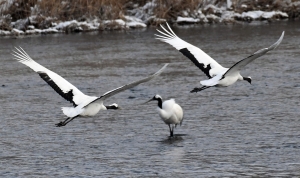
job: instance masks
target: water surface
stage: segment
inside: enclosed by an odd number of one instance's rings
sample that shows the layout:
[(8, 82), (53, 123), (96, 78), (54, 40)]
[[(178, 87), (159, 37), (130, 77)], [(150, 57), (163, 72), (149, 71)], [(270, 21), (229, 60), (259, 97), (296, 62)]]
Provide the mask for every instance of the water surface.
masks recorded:
[[(0, 101), (1, 105), (0, 176), (5, 177), (220, 177), (283, 177), (300, 176), (300, 124), (299, 120), (300, 34), (299, 22), (275, 22), (277, 23), (254, 24), (174, 26), (174, 32), (181, 38), (205, 51), (222, 65), (228, 67), (258, 50), (271, 45), (280, 37), (282, 31), (286, 31), (285, 37), (278, 48), (250, 64), (242, 71), (242, 75), (252, 77), (252, 85), (246, 82), (239, 82), (227, 88), (210, 88), (199, 93), (188, 93), (195, 87), (200, 86), (198, 81), (206, 79), (205, 75), (186, 58), (171, 46), (154, 39), (155, 28), (117, 32), (99, 32), (79, 34), (61, 34), (18, 37), (2, 37), (0, 41)], [(158, 78), (108, 99), (105, 104), (118, 103), (123, 110), (111, 111), (101, 111), (95, 117), (77, 118), (65, 127), (57, 128), (55, 124), (65, 119), (60, 107), (71, 105), (58, 95), (34, 72), (24, 65), (15, 61), (10, 53), (14, 46), (20, 46), (37, 62), (62, 76), (86, 94), (97, 96), (122, 85), (154, 73), (166, 63), (171, 63), (164, 73)], [(163, 123), (156, 112), (156, 102), (139, 105), (159, 93), (164, 99), (175, 98), (185, 111), (183, 125), (175, 129), (176, 138), (168, 139), (169, 132), (168, 126)]]

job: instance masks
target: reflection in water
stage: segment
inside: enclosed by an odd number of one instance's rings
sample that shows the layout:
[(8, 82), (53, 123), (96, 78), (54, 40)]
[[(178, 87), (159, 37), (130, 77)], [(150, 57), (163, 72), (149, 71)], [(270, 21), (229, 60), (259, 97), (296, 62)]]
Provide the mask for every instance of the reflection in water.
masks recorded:
[(185, 134), (181, 134), (177, 135), (179, 134), (174, 134), (174, 137), (169, 137), (165, 139), (164, 139), (160, 142), (166, 144), (171, 144), (181, 142), (184, 140), (182, 136)]
[[(272, 44), (285, 29), (286, 34), (280, 46), (275, 50), (256, 60), (242, 71), (243, 76), (252, 76), (252, 85), (241, 82), (221, 90), (217, 88), (193, 94), (189, 93), (190, 89), (199, 86), (199, 81), (207, 78), (191, 62), (170, 46), (154, 39), (155, 29), (150, 28), (145, 31), (85, 33), (81, 34), (30, 36), (14, 39), (1, 37), (0, 54), (1, 71), (0, 86), (1, 119), (0, 132), (1, 136), (0, 147), (0, 176), (5, 177), (158, 177), (299, 177), (299, 140), (300, 134), (299, 107), (299, 22), (279, 22), (257, 25), (238, 24), (230, 25), (192, 26), (188, 28), (174, 25), (174, 32), (184, 40), (199, 47), (226, 68), (261, 48)], [(39, 63), (54, 71), (64, 77), (83, 92), (89, 95), (100, 95), (129, 81), (134, 81), (153, 73), (165, 63), (171, 62), (165, 72), (158, 78), (112, 97), (107, 103), (116, 102), (123, 109), (115, 112), (99, 112), (96, 116), (75, 120), (65, 128), (57, 128), (53, 125), (64, 117), (59, 108), (68, 104), (63, 98), (53, 97), (54, 92), (49, 86), (30, 70), (13, 59), (10, 53), (14, 46), (21, 46)], [(169, 140), (167, 126), (163, 124), (151, 107), (139, 105), (153, 96), (158, 93), (168, 98), (175, 98), (185, 112), (184, 124), (176, 131), (176, 136)]]

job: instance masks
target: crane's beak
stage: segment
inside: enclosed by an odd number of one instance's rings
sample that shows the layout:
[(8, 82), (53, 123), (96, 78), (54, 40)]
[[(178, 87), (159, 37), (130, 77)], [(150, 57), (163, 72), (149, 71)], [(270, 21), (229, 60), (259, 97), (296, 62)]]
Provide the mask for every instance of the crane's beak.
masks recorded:
[(146, 104), (151, 101), (153, 101), (153, 98), (152, 98), (144, 103), (141, 104)]

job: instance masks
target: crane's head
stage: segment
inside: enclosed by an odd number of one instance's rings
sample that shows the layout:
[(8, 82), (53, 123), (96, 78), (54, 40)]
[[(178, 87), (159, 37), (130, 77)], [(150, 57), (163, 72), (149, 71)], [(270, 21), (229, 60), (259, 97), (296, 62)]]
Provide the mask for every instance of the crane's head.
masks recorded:
[(160, 95), (156, 94), (152, 99), (153, 100), (162, 100), (162, 97)]
[(156, 95), (151, 98), (151, 99), (144, 103), (144, 104), (154, 100), (161, 101), (162, 101), (162, 97), (160, 95), (156, 94)]
[(243, 80), (247, 81), (251, 84), (252, 79), (251, 79), (250, 75), (249, 77), (243, 77)]
[(117, 109), (122, 109), (117, 105), (119, 104), (114, 103), (113, 104), (106, 106), (104, 106), (108, 109), (112, 109), (116, 110)]

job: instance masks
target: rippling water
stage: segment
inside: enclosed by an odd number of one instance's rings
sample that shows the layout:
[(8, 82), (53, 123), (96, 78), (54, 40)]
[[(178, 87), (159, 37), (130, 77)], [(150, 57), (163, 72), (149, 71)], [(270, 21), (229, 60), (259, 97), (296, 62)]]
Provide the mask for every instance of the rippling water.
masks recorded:
[[(40, 36), (10, 37), (2, 37), (0, 41), (0, 101), (1, 105), (0, 146), (0, 177), (7, 177), (172, 177), (285, 177), (300, 176), (300, 123), (299, 119), (300, 37), (300, 22), (277, 22), (265, 24), (186, 26), (173, 27), (178, 36), (202, 49), (224, 66), (228, 67), (259, 49), (270, 46), (278, 39), (282, 31), (286, 31), (283, 41), (277, 49), (251, 63), (242, 72), (243, 76), (252, 76), (252, 85), (246, 82), (239, 82), (227, 88), (210, 88), (199, 93), (189, 93), (190, 90), (199, 85), (200, 80), (206, 79), (205, 75), (188, 60), (172, 47), (154, 39), (155, 28), (142, 31), (107, 32), (64, 35), (60, 34)], [(39, 76), (26, 66), (15, 61), (10, 54), (14, 46), (21, 46), (34, 59), (39, 63), (59, 74), (76, 86), (83, 92), (90, 95), (101, 95), (107, 91), (155, 72), (167, 62), (171, 63), (163, 74), (156, 79), (119, 94), (107, 100), (105, 104), (118, 103), (123, 110), (100, 112), (93, 117), (75, 119), (65, 127), (58, 128), (54, 125), (65, 118), (59, 107), (71, 105), (54, 92)], [(164, 99), (173, 98), (182, 106), (185, 115), (183, 125), (175, 129), (176, 138), (168, 139), (169, 132), (168, 126), (163, 123), (156, 112), (156, 102), (145, 105), (139, 105), (155, 95), (160, 94)]]

